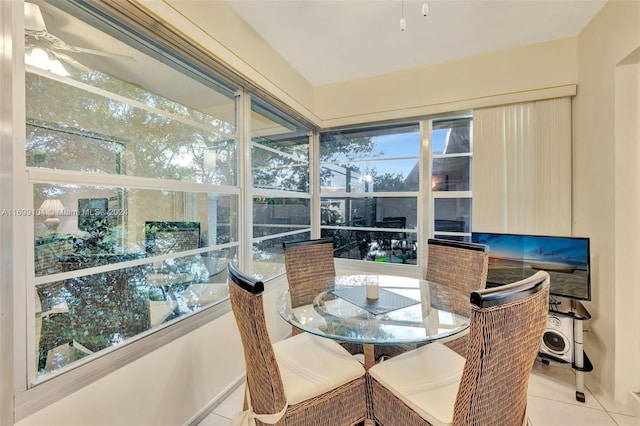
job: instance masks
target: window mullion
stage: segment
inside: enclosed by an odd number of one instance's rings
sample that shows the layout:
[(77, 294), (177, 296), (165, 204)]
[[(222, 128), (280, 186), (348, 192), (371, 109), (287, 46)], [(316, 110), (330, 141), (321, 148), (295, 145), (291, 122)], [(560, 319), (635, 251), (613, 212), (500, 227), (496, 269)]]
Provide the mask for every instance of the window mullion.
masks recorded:
[(239, 264), (244, 270), (253, 271), (252, 245), (252, 227), (253, 221), (251, 183), (251, 104), (250, 95), (243, 90), (237, 91), (238, 155), (237, 163), (240, 173), (238, 173), (238, 183), (241, 195), (240, 199), (239, 218), (239, 241), (242, 242), (239, 254)]

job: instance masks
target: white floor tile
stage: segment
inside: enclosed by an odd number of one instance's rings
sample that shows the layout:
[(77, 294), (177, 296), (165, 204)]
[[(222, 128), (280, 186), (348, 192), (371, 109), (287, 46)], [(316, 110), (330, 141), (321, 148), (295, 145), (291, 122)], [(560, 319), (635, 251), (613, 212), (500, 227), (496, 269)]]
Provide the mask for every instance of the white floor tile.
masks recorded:
[(229, 426), (231, 422), (231, 420), (225, 417), (220, 416), (214, 413), (212, 413), (206, 417), (203, 421), (198, 424), (198, 426)]
[(610, 413), (611, 416), (614, 420), (618, 426), (640, 426), (640, 419), (639, 417), (629, 416), (621, 414), (615, 413)]
[(246, 385), (242, 384), (227, 398), (213, 411), (214, 414), (230, 419), (234, 416), (239, 412), (242, 411), (244, 395), (245, 386)]
[[(535, 364), (529, 383), (528, 412), (530, 419), (534, 426), (640, 426), (640, 417), (632, 416), (630, 410), (611, 402), (604, 401), (603, 397), (594, 396), (589, 390), (585, 389), (586, 403), (581, 403), (575, 400), (575, 374), (570, 368), (552, 365), (546, 366), (540, 363)], [(197, 426), (229, 426), (232, 417), (242, 409), (244, 393), (244, 384), (240, 386), (207, 417)]]
[(636, 416), (632, 408), (613, 401), (609, 399), (602, 394), (594, 393), (594, 396), (604, 408), (607, 412), (621, 414), (627, 416)]
[(570, 425), (591, 426), (616, 426), (616, 423), (610, 415), (605, 411), (587, 407), (583, 407), (533, 396), (529, 396), (527, 410), (531, 423), (535, 426), (566, 426)]
[(580, 406), (595, 409), (604, 410), (604, 408), (589, 390), (585, 388), (585, 402), (583, 403), (576, 400), (575, 395), (576, 390), (575, 383), (575, 374), (572, 369), (567, 366), (555, 365), (553, 364), (545, 365), (537, 361), (532, 371), (529, 382), (528, 395)]

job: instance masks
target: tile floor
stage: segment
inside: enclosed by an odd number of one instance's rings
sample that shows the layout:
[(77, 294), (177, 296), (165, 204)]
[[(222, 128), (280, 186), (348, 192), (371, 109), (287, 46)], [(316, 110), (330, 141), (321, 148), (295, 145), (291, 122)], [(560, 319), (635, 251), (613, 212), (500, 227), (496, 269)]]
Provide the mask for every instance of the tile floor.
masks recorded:
[[(628, 408), (620, 406), (595, 395), (586, 389), (586, 403), (580, 403), (575, 400), (575, 374), (569, 367), (554, 365), (546, 366), (536, 361), (530, 380), (528, 407), (530, 420), (534, 426), (640, 426), (640, 417), (636, 417)], [(224, 401), (197, 426), (229, 426), (231, 417), (241, 409), (244, 387), (240, 386), (229, 398)]]

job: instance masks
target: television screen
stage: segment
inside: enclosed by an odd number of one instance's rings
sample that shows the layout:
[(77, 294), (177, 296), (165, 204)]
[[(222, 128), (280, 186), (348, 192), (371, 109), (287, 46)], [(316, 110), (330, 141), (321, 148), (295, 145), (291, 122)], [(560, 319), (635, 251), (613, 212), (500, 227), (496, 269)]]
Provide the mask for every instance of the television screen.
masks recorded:
[(472, 237), (472, 242), (488, 245), (489, 263), (487, 282), (487, 286), (503, 285), (523, 279), (532, 275), (541, 270), (547, 271), (550, 275), (550, 294), (557, 296), (582, 300), (591, 300), (590, 283), (590, 251), (588, 238), (544, 236), (509, 234), (485, 233), (473, 232)]

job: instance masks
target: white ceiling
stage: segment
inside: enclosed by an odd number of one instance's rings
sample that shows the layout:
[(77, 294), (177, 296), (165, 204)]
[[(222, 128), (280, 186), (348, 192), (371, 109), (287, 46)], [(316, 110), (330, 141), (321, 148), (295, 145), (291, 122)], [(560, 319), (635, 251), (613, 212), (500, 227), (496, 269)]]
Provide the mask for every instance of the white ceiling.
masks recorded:
[[(528, 44), (575, 36), (579, 33), (604, 4), (607, 0), (428, 0), (429, 12), (427, 17), (421, 16), (422, 0), (227, 0), (231, 7), (294, 68), (314, 86), (356, 79), (438, 63), (463, 57), (481, 54)], [(407, 31), (400, 31), (399, 23), (403, 8)]]

